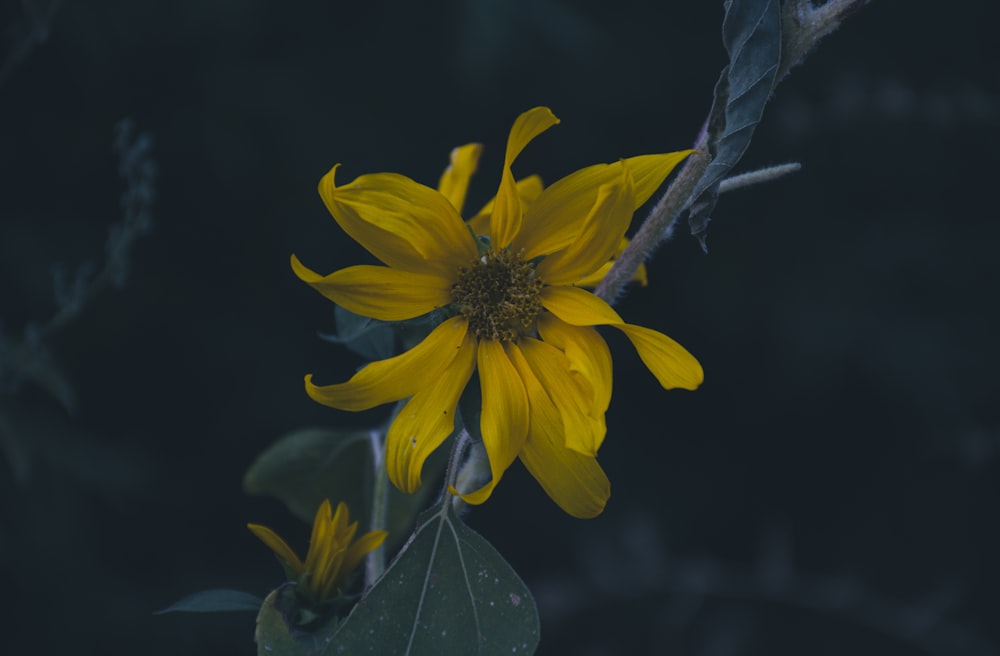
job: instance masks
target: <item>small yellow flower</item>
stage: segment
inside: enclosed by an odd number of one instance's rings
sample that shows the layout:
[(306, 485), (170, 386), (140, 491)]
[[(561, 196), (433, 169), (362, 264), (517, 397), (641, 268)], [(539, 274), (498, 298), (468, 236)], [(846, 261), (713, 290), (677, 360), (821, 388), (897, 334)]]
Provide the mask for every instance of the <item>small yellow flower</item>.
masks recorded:
[(268, 527), (249, 523), (248, 528), (261, 540), (270, 547), (296, 577), (299, 585), (313, 602), (320, 603), (340, 594), (342, 585), (367, 554), (380, 546), (387, 536), (386, 531), (379, 530), (367, 533), (351, 543), (358, 527), (358, 522), (349, 523), (349, 511), (346, 503), (340, 502), (334, 515), (329, 500), (324, 500), (318, 509), (315, 518), (308, 552), (304, 563), (281, 537)]
[(339, 226), (387, 266), (354, 265), (322, 277), (291, 256), (297, 276), (349, 311), (382, 321), (405, 321), (442, 308), (448, 316), (423, 341), (401, 355), (368, 364), (345, 383), (318, 387), (306, 375), (306, 392), (319, 403), (356, 412), (409, 397), (389, 428), (386, 445), (387, 475), (400, 490), (413, 493), (420, 485), (423, 462), (453, 431), (456, 406), (473, 373), (478, 371), (482, 400), (480, 430), (493, 477), (485, 486), (461, 496), (472, 505), (484, 502), (515, 458), (519, 458), (545, 491), (567, 514), (589, 518), (602, 512), (611, 487), (595, 456), (606, 434), (605, 413), (610, 403), (612, 363), (608, 346), (593, 326), (608, 325), (624, 332), (663, 388), (695, 389), (703, 380), (702, 366), (683, 347), (657, 331), (625, 323), (609, 305), (580, 286), (593, 285), (621, 250), (632, 215), (691, 151), (640, 156), (581, 169), (543, 189), (536, 177), (515, 182), (510, 164), (533, 138), (559, 122), (548, 108), (538, 107), (519, 116), (510, 131), (497, 197), (466, 224), (460, 216), (470, 178), (477, 165), (480, 146), (473, 144), (456, 149), (437, 191), (395, 173), (364, 175), (344, 186), (335, 185), (336, 165), (319, 183), (319, 193)]

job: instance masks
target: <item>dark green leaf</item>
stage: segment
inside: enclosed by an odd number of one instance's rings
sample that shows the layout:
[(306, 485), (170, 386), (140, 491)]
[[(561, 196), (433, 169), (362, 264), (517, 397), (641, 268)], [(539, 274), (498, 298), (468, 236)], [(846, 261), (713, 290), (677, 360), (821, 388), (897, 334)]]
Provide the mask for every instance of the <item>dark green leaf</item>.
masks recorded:
[[(247, 494), (272, 496), (284, 502), (294, 515), (311, 525), (318, 506), (327, 498), (335, 505), (342, 500), (347, 503), (353, 517), (365, 531), (369, 527), (374, 475), (371, 440), (373, 432), (381, 438), (380, 429), (357, 431), (340, 431), (325, 429), (303, 429), (286, 435), (258, 456), (244, 476), (243, 487)], [(385, 546), (392, 551), (410, 532), (415, 516), (426, 504), (435, 482), (443, 471), (447, 461), (447, 448), (441, 447), (428, 459), (423, 470), (424, 485), (416, 494), (408, 495), (390, 486), (387, 528), (390, 534)]]
[(205, 613), (239, 611), (251, 611), (256, 612), (260, 610), (263, 600), (256, 596), (242, 591), (226, 589), (212, 589), (192, 594), (153, 614), (158, 615), (174, 612)]
[(393, 325), (352, 313), (338, 305), (335, 309), (337, 335), (321, 334), (321, 338), (327, 341), (342, 344), (369, 360), (379, 360), (394, 356), (395, 336)]
[(715, 89), (715, 98), (710, 116), (708, 142), (712, 160), (694, 189), (688, 220), (692, 233), (705, 249), (707, 227), (717, 200), (719, 184), (737, 164), (746, 150), (772, 91), (781, 53), (781, 21), (779, 0), (728, 0), (723, 27), (723, 39), (730, 61), (723, 70)]
[(414, 536), (381, 578), (336, 630), (324, 654), (377, 654), (415, 656), (450, 654), (482, 656), (534, 653), (539, 639), (539, 624), (536, 607), (529, 591), (513, 569), (485, 539), (462, 523), (452, 509), (452, 499), (448, 497), (422, 516)]
[(298, 430), (284, 436), (258, 456), (244, 476), (243, 485), (245, 492), (252, 495), (268, 495), (283, 501), (295, 516), (311, 525), (317, 509), (324, 499), (328, 499), (335, 505), (342, 500), (347, 503), (354, 517), (363, 518), (364, 510), (369, 507), (372, 476), (370, 437), (369, 431), (339, 431), (315, 428)]
[(281, 610), (283, 589), (279, 588), (268, 595), (261, 606), (256, 621), (257, 625), (255, 635), (258, 656), (315, 656), (320, 653), (317, 639), (301, 640), (304, 636), (297, 630), (293, 636), (293, 629), (289, 626), (285, 612)]

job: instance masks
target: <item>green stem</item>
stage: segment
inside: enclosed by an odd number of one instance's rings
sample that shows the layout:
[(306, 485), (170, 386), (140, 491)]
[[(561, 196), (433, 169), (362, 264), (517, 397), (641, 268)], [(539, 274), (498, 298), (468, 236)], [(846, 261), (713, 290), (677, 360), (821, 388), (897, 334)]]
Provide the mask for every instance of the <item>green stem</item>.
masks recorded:
[[(377, 429), (372, 429), (369, 434), (372, 451), (372, 459), (374, 471), (374, 479), (370, 530), (387, 530), (389, 487), (389, 481), (385, 464), (385, 436), (384, 431)], [(385, 570), (385, 545), (383, 544), (368, 554), (366, 559), (365, 584), (366, 589), (374, 584)]]

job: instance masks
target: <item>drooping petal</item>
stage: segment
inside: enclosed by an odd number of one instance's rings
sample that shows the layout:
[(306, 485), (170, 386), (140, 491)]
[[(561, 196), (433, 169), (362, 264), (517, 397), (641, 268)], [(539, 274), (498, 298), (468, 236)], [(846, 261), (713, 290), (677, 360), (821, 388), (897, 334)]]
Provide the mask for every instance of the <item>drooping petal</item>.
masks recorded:
[(539, 316), (537, 324), (540, 335), (545, 342), (551, 344), (563, 352), (569, 361), (571, 371), (579, 373), (590, 383), (594, 396), (590, 412), (591, 416), (602, 420), (609, 406), (612, 392), (612, 357), (606, 342), (594, 328), (583, 326), (572, 326), (560, 320), (550, 313), (544, 313)]
[(553, 285), (574, 284), (606, 263), (616, 251), (631, 221), (634, 203), (633, 184), (627, 168), (623, 163), (618, 166), (621, 174), (618, 180), (600, 187), (595, 201), (583, 223), (582, 229), (576, 240), (567, 247), (544, 258), (536, 267), (536, 274), (543, 282)]
[(522, 210), (513, 175), (510, 167), (517, 156), (532, 139), (560, 121), (547, 107), (537, 107), (523, 113), (515, 120), (508, 137), (501, 180), (491, 217), (490, 233), (494, 248), (504, 248), (510, 244), (521, 227), (522, 219)]
[(322, 404), (343, 410), (360, 411), (414, 395), (419, 390), (430, 386), (457, 355), (467, 334), (468, 322), (460, 318), (452, 318), (443, 322), (415, 347), (395, 357), (370, 363), (361, 369), (348, 382), (325, 386), (313, 385), (311, 373), (305, 377), (306, 391), (312, 399)]
[(336, 165), (320, 182), (319, 191), (327, 207), (343, 230), (383, 262), (394, 268), (421, 273), (446, 273), (469, 263), (476, 257), (476, 245), (452, 203), (439, 192), (398, 174), (388, 173), (365, 175), (344, 186), (337, 187), (334, 180)]
[(703, 371), (699, 362), (685, 349), (672, 339), (655, 330), (625, 323), (609, 305), (595, 295), (575, 287), (547, 287), (542, 290), (541, 298), (543, 306), (563, 321), (576, 326), (599, 325), (609, 325), (622, 331), (629, 338), (643, 362), (665, 389), (680, 388), (694, 390), (703, 382)]
[(564, 427), (558, 410), (519, 349), (515, 347), (507, 350), (522, 379), (529, 399), (529, 434), (519, 456), (523, 464), (557, 505), (572, 516), (580, 518), (591, 518), (601, 513), (610, 494), (610, 482), (595, 458), (567, 448)]
[(577, 372), (572, 371), (570, 361), (562, 351), (545, 342), (526, 337), (519, 340), (518, 346), (535, 375), (543, 386), (559, 412), (564, 429), (565, 446), (588, 456), (595, 456), (604, 439), (606, 430), (603, 411), (597, 418), (594, 392), (588, 381)]
[[(516, 187), (522, 210), (528, 207), (541, 193), (543, 189), (542, 179), (537, 175), (531, 175), (516, 182)], [(490, 219), (495, 201), (494, 197), (474, 216), (467, 221), (467, 225), (478, 235), (490, 236)]]
[(517, 456), (524, 444), (529, 427), (528, 408), (528, 398), (521, 378), (502, 344), (494, 340), (480, 340), (478, 350), (478, 370), (481, 387), (482, 403), (480, 425), (483, 442), (488, 458), (492, 477), (490, 481), (477, 490), (461, 495), (462, 500), (477, 506), (487, 500), (506, 470)]
[(461, 215), (470, 180), (477, 168), (479, 159), (482, 152), (482, 145), (477, 143), (471, 143), (452, 149), (450, 156), (450, 163), (441, 177), (438, 186), (438, 191), (449, 200), (457, 212)]
[(678, 388), (694, 390), (703, 382), (704, 374), (701, 365), (690, 353), (674, 340), (657, 331), (637, 325), (623, 324), (613, 326), (624, 332), (636, 349), (642, 361), (665, 389)]
[[(594, 204), (598, 190), (603, 185), (613, 182), (619, 175), (615, 164), (598, 164), (577, 171), (551, 184), (525, 212), (523, 224), (514, 244), (515, 249), (524, 249), (526, 260), (561, 250), (575, 241), (589, 210)], [(638, 156), (623, 160), (633, 178), (635, 187), (633, 211), (643, 204), (662, 183), (676, 165), (693, 151), (683, 151), (674, 153)]]
[(399, 412), (389, 429), (386, 440), (386, 465), (389, 478), (398, 489), (412, 494), (420, 487), (422, 467), (426, 459), (453, 432), (456, 406), (475, 368), (476, 360), (476, 338), (469, 331), (451, 363), (434, 379), (428, 382), (427, 386), (417, 391)]
[(579, 326), (585, 326), (611, 324), (620, 324), (625, 323), (613, 308), (604, 301), (590, 292), (576, 287), (560, 286), (542, 288), (541, 301), (544, 307), (568, 324)]
[[(615, 261), (629, 244), (628, 238), (622, 238), (617, 249), (611, 260), (604, 264), (598, 269), (592, 273), (582, 278), (575, 283), (576, 286), (591, 288), (596, 287), (603, 279), (611, 268)], [(643, 262), (638, 268), (630, 280), (632, 282), (637, 282), (644, 288), (648, 283), (647, 270)]]
[(279, 557), (288, 564), (291, 569), (297, 573), (304, 571), (304, 565), (300, 559), (286, 542), (271, 529), (265, 526), (251, 523), (246, 526)]
[(351, 266), (323, 276), (307, 268), (292, 254), (291, 265), (297, 277), (307, 283), (328, 299), (356, 314), (384, 321), (402, 321), (426, 314), (451, 302), (450, 286), (455, 283), (438, 274), (416, 273), (381, 266), (363, 265)]

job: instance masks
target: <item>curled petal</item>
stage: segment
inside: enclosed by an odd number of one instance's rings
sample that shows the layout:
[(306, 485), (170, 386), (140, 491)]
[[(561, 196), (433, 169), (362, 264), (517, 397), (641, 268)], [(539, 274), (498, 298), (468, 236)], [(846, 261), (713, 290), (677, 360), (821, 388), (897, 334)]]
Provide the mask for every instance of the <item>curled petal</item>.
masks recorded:
[[(523, 224), (514, 243), (514, 249), (524, 249), (527, 259), (549, 254), (567, 247), (575, 241), (582, 227), (582, 222), (595, 202), (598, 191), (602, 185), (612, 183), (620, 174), (617, 169), (617, 164), (598, 164), (577, 171), (557, 181), (545, 189), (535, 202), (525, 210)], [(676, 165), (693, 151), (688, 150), (674, 153), (638, 156), (622, 160), (630, 172), (634, 182), (634, 204), (633, 211), (643, 204), (662, 183)]]
[(608, 261), (615, 252), (629, 225), (633, 213), (634, 197), (633, 184), (627, 168), (622, 164), (618, 166), (621, 174), (617, 181), (600, 186), (595, 202), (585, 219), (580, 233), (575, 241), (565, 248), (546, 257), (537, 265), (536, 274), (543, 281), (552, 285), (574, 284), (587, 275), (592, 273)]
[(519, 456), (523, 464), (557, 505), (572, 516), (580, 518), (591, 518), (601, 513), (610, 494), (610, 482), (595, 458), (567, 448), (565, 430), (558, 410), (517, 346), (508, 348), (508, 352), (524, 383), (529, 400), (529, 434)]
[(461, 214), (471, 177), (475, 173), (482, 150), (482, 144), (472, 143), (455, 148), (450, 153), (450, 163), (441, 177), (438, 186), (439, 192), (449, 200), (460, 216)]
[(399, 412), (388, 431), (386, 443), (386, 467), (390, 479), (396, 487), (407, 493), (413, 493), (420, 487), (422, 467), (426, 459), (454, 430), (455, 412), (458, 401), (475, 368), (476, 360), (476, 339), (468, 332), (457, 354), (443, 371), (425, 387), (417, 391)]
[(594, 392), (588, 381), (577, 372), (572, 371), (570, 361), (562, 351), (545, 342), (529, 338), (522, 338), (517, 344), (532, 371), (547, 392), (559, 413), (564, 428), (565, 446), (587, 456), (595, 456), (604, 439), (606, 431), (603, 412), (597, 412)]
[(509, 133), (502, 176), (491, 218), (490, 234), (495, 248), (504, 248), (510, 244), (521, 227), (522, 211), (513, 174), (510, 167), (517, 156), (532, 139), (560, 121), (547, 107), (536, 107), (521, 114), (516, 120)]
[(348, 382), (325, 386), (313, 385), (311, 374), (305, 377), (306, 390), (310, 397), (319, 403), (343, 410), (358, 411), (367, 409), (414, 395), (417, 391), (433, 384), (441, 372), (447, 367), (460, 351), (468, 330), (468, 322), (457, 317), (445, 321), (436, 328), (422, 341), (411, 349), (395, 357), (370, 363), (361, 369)]
[(303, 265), (296, 256), (291, 255), (291, 265), (296, 275), (324, 296), (353, 313), (385, 321), (402, 321), (428, 313), (451, 302), (450, 286), (455, 282), (438, 274), (416, 273), (381, 266), (361, 265), (344, 268), (325, 276), (316, 273)]
[(594, 328), (582, 326), (572, 326), (560, 320), (550, 313), (543, 313), (538, 320), (539, 334), (546, 343), (550, 343), (565, 354), (569, 362), (570, 370), (581, 375), (589, 382), (594, 394), (590, 415), (602, 419), (609, 406), (612, 392), (612, 357), (606, 342)]
[(365, 175), (344, 186), (337, 187), (334, 180), (336, 165), (320, 182), (319, 191), (328, 209), (345, 232), (390, 267), (420, 273), (447, 273), (472, 261), (477, 252), (475, 243), (451, 202), (439, 192), (398, 174), (388, 173)]
[(483, 442), (488, 458), (492, 477), (490, 481), (477, 490), (461, 495), (462, 500), (477, 506), (487, 500), (506, 470), (517, 456), (524, 444), (528, 430), (528, 400), (522, 380), (502, 344), (493, 340), (480, 340), (478, 350), (478, 369), (482, 393), (482, 408), (480, 425)]

